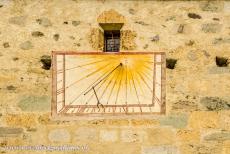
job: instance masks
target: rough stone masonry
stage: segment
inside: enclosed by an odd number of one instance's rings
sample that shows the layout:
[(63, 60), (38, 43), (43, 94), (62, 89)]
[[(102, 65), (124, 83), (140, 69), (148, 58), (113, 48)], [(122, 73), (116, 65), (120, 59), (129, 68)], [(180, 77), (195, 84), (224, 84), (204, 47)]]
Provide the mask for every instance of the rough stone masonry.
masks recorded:
[[(229, 154), (230, 150), (230, 15), (230, 1), (219, 0), (213, 1), (174, 1), (154, 0), (150, 1), (122, 0), (42, 0), (38, 1), (32, 0), (0, 0), (0, 7), (0, 139), (1, 147), (10, 146), (41, 145), (47, 146), (76, 145), (88, 145), (88, 152), (73, 151), (69, 153), (110, 154)], [(97, 20), (98, 16), (112, 9), (125, 17), (124, 25), (122, 29), (122, 51), (165, 51), (167, 56), (166, 105), (166, 115), (151, 115), (143, 117), (127, 118), (123, 117), (117, 118), (86, 119), (71, 121), (53, 120), (50, 115), (51, 91), (51, 51), (56, 50), (63, 51), (96, 51), (101, 52), (103, 48), (101, 33)], [(11, 151), (1, 148), (1, 153), (31, 153), (31, 151)], [(61, 153), (57, 151), (38, 151), (32, 153)]]

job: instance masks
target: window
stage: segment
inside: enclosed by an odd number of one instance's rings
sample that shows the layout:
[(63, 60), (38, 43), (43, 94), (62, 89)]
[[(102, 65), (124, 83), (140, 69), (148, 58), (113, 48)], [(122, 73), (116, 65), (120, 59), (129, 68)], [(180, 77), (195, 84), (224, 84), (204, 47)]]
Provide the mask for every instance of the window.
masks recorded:
[(104, 31), (104, 51), (107, 52), (119, 52), (120, 46), (120, 31), (118, 30), (114, 31)]

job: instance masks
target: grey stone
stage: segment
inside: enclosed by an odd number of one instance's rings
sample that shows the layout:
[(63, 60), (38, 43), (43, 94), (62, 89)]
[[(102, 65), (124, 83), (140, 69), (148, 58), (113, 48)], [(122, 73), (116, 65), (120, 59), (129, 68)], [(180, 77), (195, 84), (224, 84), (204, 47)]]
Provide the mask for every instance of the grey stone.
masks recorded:
[(121, 138), (122, 142), (143, 142), (147, 135), (145, 131), (127, 130), (122, 130), (121, 134)]
[(114, 130), (101, 130), (100, 133), (100, 141), (105, 142), (114, 142), (118, 140), (118, 132)]
[(171, 115), (163, 117), (159, 119), (160, 121), (160, 125), (164, 125), (173, 126), (175, 128), (185, 128), (187, 126), (188, 120), (188, 116), (185, 114), (174, 114), (176, 115)]
[(34, 37), (40, 37), (44, 36), (44, 33), (43, 33), (39, 31), (35, 31), (30, 34)]
[(147, 49), (149, 45), (147, 44), (145, 44), (143, 48), (146, 49)]
[(178, 101), (173, 103), (172, 106), (172, 110), (174, 111), (178, 111), (183, 112), (181, 111), (186, 112), (190, 112), (199, 110), (198, 108), (198, 104), (196, 104), (194, 100), (178, 100)]
[(179, 154), (179, 152), (176, 147), (172, 146), (153, 146), (149, 147), (150, 146), (146, 147), (142, 147), (141, 152), (141, 154)]
[(18, 105), (21, 109), (23, 111), (49, 111), (50, 109), (50, 97), (48, 96), (23, 96), (18, 103)]
[(42, 68), (46, 70), (49, 70), (51, 66), (51, 56), (47, 55), (43, 55), (40, 60), (41, 61), (43, 65)]
[(214, 37), (213, 44), (217, 45), (215, 44), (221, 44), (230, 43), (230, 38), (223, 38), (219, 37), (221, 38), (215, 38)]
[(58, 35), (60, 34), (54, 34), (53, 37), (54, 40), (57, 41), (58, 41), (60, 36)]
[(8, 42), (4, 42), (3, 45), (4, 48), (9, 48), (10, 46)]
[(190, 51), (187, 53), (187, 57), (190, 61), (194, 61), (198, 59), (196, 58), (198, 58), (196, 53), (194, 51)]
[(36, 21), (38, 24), (43, 26), (46, 27), (52, 26), (52, 25), (51, 21), (47, 18), (39, 18), (41, 19), (37, 19)]
[(71, 138), (69, 131), (65, 129), (53, 129), (55, 130), (51, 130), (49, 133), (48, 137), (50, 141), (55, 142), (69, 142)]
[(75, 133), (76, 135), (75, 134), (76, 139), (74, 140), (79, 141), (83, 140), (86, 141), (91, 141), (96, 140), (98, 139), (98, 135), (96, 134), (98, 134), (96, 129), (90, 128), (81, 128), (77, 129)]
[(135, 23), (145, 26), (150, 25), (148, 24), (143, 21), (136, 21)]
[(75, 26), (77, 26), (82, 22), (78, 21), (72, 21), (72, 25)]
[(210, 57), (210, 54), (205, 50), (200, 51), (204, 53), (203, 54), (207, 57)]
[(177, 31), (179, 33), (183, 33), (184, 29), (185, 24), (184, 26), (184, 24), (180, 24)]
[(202, 98), (201, 98), (200, 102), (205, 108), (207, 110), (213, 111), (226, 110), (230, 109), (230, 102), (228, 102), (218, 97), (204, 97)]
[(195, 41), (194, 40), (190, 40), (184, 44), (188, 45), (186, 46), (190, 46), (194, 45)]
[(19, 135), (23, 133), (23, 129), (21, 128), (6, 127), (0, 127), (0, 137), (14, 137)]
[(21, 26), (25, 26), (26, 18), (25, 16), (14, 16), (16, 17), (12, 17), (9, 19), (9, 23), (12, 24), (18, 25)]
[(193, 13), (188, 13), (188, 17), (194, 19), (201, 19), (202, 18), (199, 14)]
[(200, 5), (201, 10), (205, 11), (216, 12), (221, 11), (224, 7), (224, 5), (222, 1), (203, 1), (205, 2), (201, 2)]
[(211, 141), (221, 141), (230, 140), (230, 132), (228, 131), (220, 131), (222, 132), (218, 132), (212, 133), (208, 135), (204, 136), (204, 140)]
[(155, 35), (155, 36), (151, 38), (151, 41), (156, 42), (158, 42), (160, 39), (159, 35)]
[(201, 154), (221, 154), (222, 149), (220, 145), (211, 143), (212, 144), (195, 144), (191, 143), (186, 145), (185, 146), (184, 148), (188, 151), (190, 152), (188, 153)]
[(12, 85), (6, 87), (8, 91), (9, 90), (13, 90), (12, 91), (16, 90), (16, 87)]
[(38, 130), (35, 128), (27, 128), (26, 131), (31, 132), (36, 132)]
[(29, 41), (25, 41), (27, 42), (24, 42), (20, 44), (20, 48), (23, 50), (28, 50), (33, 48), (33, 44)]
[(214, 67), (210, 67), (208, 70), (209, 74), (221, 74), (230, 73), (230, 68), (228, 67), (220, 67), (212, 66)]
[(230, 2), (229, 1), (225, 1), (224, 4), (224, 11), (228, 13), (230, 13)]
[(208, 33), (215, 33), (220, 32), (220, 31), (222, 27), (222, 25), (217, 23), (206, 23), (208, 24), (203, 24), (201, 28), (203, 32)]
[(75, 40), (75, 37), (73, 36), (69, 36), (70, 39)]
[(176, 21), (176, 17), (175, 16), (171, 16), (167, 18), (166, 21), (171, 21), (169, 20)]
[(131, 8), (130, 10), (129, 8), (129, 13), (133, 15), (135, 14), (135, 10)]

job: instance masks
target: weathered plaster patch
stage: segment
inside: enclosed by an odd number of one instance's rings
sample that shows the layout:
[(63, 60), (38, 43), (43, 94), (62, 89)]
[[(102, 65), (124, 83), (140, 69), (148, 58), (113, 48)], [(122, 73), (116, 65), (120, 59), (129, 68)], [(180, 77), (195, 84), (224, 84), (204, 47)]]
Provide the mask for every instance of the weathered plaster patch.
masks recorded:
[(122, 30), (121, 33), (121, 49), (126, 50), (134, 50), (137, 46), (135, 40), (136, 36), (137, 38), (137, 33), (135, 31), (127, 30)]

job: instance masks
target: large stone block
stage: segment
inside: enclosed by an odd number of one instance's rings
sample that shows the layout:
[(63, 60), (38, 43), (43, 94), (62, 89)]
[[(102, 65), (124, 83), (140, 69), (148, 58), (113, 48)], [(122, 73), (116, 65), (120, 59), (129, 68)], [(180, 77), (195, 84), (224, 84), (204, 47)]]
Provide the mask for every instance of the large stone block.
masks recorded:
[(35, 127), (37, 123), (36, 122), (36, 118), (35, 114), (9, 114), (5, 116), (5, 122), (8, 124), (6, 125), (18, 127), (18, 126), (27, 127), (25, 128)]
[(190, 143), (188, 144), (182, 144), (179, 149), (180, 149), (180, 153), (183, 154), (222, 154), (221, 151), (222, 149), (221, 144), (216, 144), (212, 143), (208, 144), (200, 144), (194, 143)]
[(97, 142), (98, 140), (98, 132), (97, 130), (93, 128), (81, 127), (82, 128), (78, 128), (75, 132), (75, 141), (82, 141), (93, 142)]
[(0, 127), (0, 137), (15, 137), (21, 135), (23, 133), (23, 129), (21, 128), (7, 127)]
[(184, 129), (182, 130), (178, 130), (176, 134), (177, 138), (178, 141), (182, 143), (198, 143), (200, 140), (200, 132), (196, 130), (190, 130)]
[(174, 114), (176, 115), (171, 115), (160, 118), (160, 125), (166, 125), (171, 126), (175, 128), (185, 128), (187, 125), (188, 119), (188, 115), (184, 114)]
[(224, 6), (224, 5), (223, 1), (202, 1), (204, 2), (200, 2), (200, 7), (202, 11), (217, 12), (222, 11)]
[(198, 111), (194, 112), (190, 115), (189, 122), (188, 126), (191, 128), (198, 129), (212, 129), (219, 128), (220, 126), (219, 119), (220, 121), (220, 114), (219, 116), (218, 112), (206, 111)]
[(175, 133), (172, 129), (168, 128), (152, 128), (147, 130), (148, 134), (148, 139), (149, 143), (151, 143), (153, 145), (171, 145), (175, 143)]
[(26, 16), (17, 16), (9, 18), (9, 23), (12, 24), (20, 26), (25, 26), (26, 20)]
[(204, 140), (209, 141), (221, 141), (230, 140), (230, 131), (219, 131), (221, 132), (216, 132), (210, 133), (204, 136)]
[(220, 121), (221, 129), (226, 130), (230, 130), (230, 110), (226, 111), (221, 111), (220, 114)]
[(179, 154), (179, 152), (176, 147), (172, 146), (150, 146), (146, 147), (142, 147), (142, 149), (141, 154)]
[(198, 111), (199, 110), (199, 106), (197, 102), (196, 103), (196, 99), (179, 99), (172, 103), (172, 111), (179, 112), (183, 112), (187, 113), (195, 111)]
[(159, 121), (155, 119), (131, 119), (131, 125), (134, 126), (141, 126), (148, 127), (155, 126), (159, 125)]
[(229, 1), (225, 1), (224, 4), (224, 12), (229, 13), (230, 13), (230, 2)]
[(18, 105), (22, 110), (23, 111), (50, 111), (50, 104), (51, 100), (49, 96), (39, 96), (30, 95), (26, 96), (22, 96), (19, 101), (18, 104)]
[(230, 73), (230, 68), (228, 67), (220, 67), (212, 66), (214, 67), (210, 67), (208, 71), (208, 73), (213, 74), (226, 74)]
[(205, 97), (201, 98), (200, 102), (204, 107), (207, 110), (215, 111), (222, 110), (229, 110), (230, 108), (230, 102), (228, 102), (218, 97)]
[(71, 138), (69, 131), (65, 129), (54, 129), (50, 131), (48, 135), (49, 140), (52, 142), (70, 142)]
[(121, 141), (124, 142), (145, 142), (143, 141), (147, 139), (147, 133), (145, 131), (135, 130), (122, 130), (121, 133)]
[(108, 119), (107, 122), (108, 125), (111, 126), (128, 126), (129, 124), (129, 120), (125, 119)]
[(100, 141), (103, 142), (116, 142), (118, 139), (118, 132), (115, 130), (101, 130), (100, 133)]
[(213, 23), (206, 23), (208, 24), (203, 24), (202, 27), (202, 31), (206, 33), (216, 33), (221, 31), (222, 25), (221, 24)]

